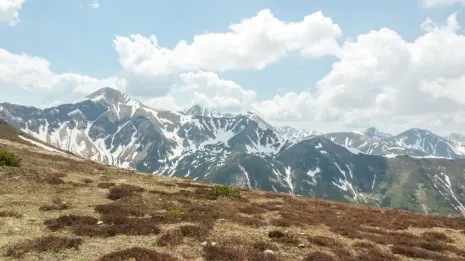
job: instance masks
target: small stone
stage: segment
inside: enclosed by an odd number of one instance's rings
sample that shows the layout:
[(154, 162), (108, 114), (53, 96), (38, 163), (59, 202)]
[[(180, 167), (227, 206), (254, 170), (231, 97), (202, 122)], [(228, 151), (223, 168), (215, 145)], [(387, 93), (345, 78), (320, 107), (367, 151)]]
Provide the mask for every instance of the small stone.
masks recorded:
[(206, 241), (205, 241), (201, 243), (201, 246), (207, 246), (208, 242)]
[(20, 228), (19, 227), (15, 227), (14, 226), (13, 231), (20, 231)]
[(103, 221), (99, 221), (98, 220), (97, 225), (101, 225), (105, 223)]
[(301, 232), (297, 233), (300, 235), (305, 235), (305, 233)]
[(298, 247), (301, 248), (305, 248), (305, 245), (303, 244), (299, 244)]
[(269, 249), (266, 249), (264, 252), (264, 254), (272, 254), (270, 255), (274, 254), (274, 251)]
[(211, 242), (211, 244), (210, 242), (211, 246), (216, 246), (217, 243), (215, 242)]

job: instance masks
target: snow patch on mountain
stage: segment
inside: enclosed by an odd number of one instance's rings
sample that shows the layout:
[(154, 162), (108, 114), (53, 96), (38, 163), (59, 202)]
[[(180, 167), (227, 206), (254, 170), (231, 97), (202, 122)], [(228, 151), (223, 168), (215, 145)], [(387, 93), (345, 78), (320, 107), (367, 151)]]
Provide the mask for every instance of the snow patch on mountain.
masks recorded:
[(45, 145), (41, 143), (25, 137), (20, 135), (19, 138), (21, 138), (21, 139), (31, 143), (46, 150), (63, 154), (65, 154), (64, 152), (57, 150), (49, 146)]

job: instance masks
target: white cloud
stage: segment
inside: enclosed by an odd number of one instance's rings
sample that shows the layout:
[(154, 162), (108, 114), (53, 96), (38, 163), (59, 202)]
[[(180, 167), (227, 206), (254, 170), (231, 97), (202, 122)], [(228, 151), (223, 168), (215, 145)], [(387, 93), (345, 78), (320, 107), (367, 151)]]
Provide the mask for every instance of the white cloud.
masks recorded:
[(274, 121), (288, 121), (292, 120), (306, 122), (310, 125), (324, 126), (330, 124), (344, 128), (364, 128), (373, 125), (383, 127), (390, 131), (398, 131), (406, 127), (421, 127), (442, 130), (449, 128), (457, 128), (465, 122), (465, 106), (465, 35), (459, 33), (460, 29), (455, 13), (448, 17), (446, 24), (439, 26), (429, 19), (421, 25), (425, 33), (412, 42), (407, 42), (394, 31), (386, 28), (360, 35), (353, 41), (346, 41), (342, 47), (339, 61), (334, 63), (330, 72), (315, 84), (316, 94), (312, 95), (308, 90), (298, 93), (292, 92), (276, 96), (272, 99), (253, 103), (253, 109), (267, 119)]
[(16, 25), (20, 20), (19, 19), (19, 10), (21, 9), (22, 5), (24, 2), (24, 0), (0, 0), (0, 22), (5, 22), (12, 26)]
[(162, 96), (164, 97), (159, 97), (150, 99), (145, 101), (144, 104), (150, 107), (155, 108), (159, 110), (163, 110), (178, 111), (182, 109), (183, 108), (178, 105), (177, 104), (172, 96)]
[(451, 5), (458, 4), (464, 5), (465, 4), (465, 0), (421, 0), (422, 2), (423, 7), (428, 8), (439, 7)]
[(232, 81), (221, 79), (215, 72), (209, 72), (200, 71), (196, 72), (187, 72), (180, 75), (181, 84), (174, 86), (170, 91), (167, 96), (151, 99), (146, 102), (155, 108), (172, 109), (179, 109), (181, 105), (185, 106), (200, 105), (214, 109), (218, 109), (226, 111), (240, 111), (249, 108), (249, 103), (256, 101), (256, 92), (251, 90), (245, 90), (239, 85)]
[(97, 79), (87, 76), (71, 73), (58, 74), (50, 70), (50, 62), (43, 58), (31, 56), (26, 54), (17, 54), (11, 53), (6, 50), (0, 48), (0, 83), (8, 84), (32, 91), (48, 91), (69, 90), (82, 93), (89, 93), (103, 87), (110, 86), (117, 89), (124, 90), (127, 82), (123, 79), (113, 77), (102, 79)]
[(98, 0), (94, 0), (90, 3), (90, 7), (93, 9), (97, 9), (101, 6), (100, 5)]
[(224, 33), (207, 33), (194, 36), (192, 43), (188, 43), (184, 40), (179, 41), (173, 49), (166, 48), (159, 45), (157, 37), (153, 35), (146, 37), (136, 34), (129, 37), (117, 36), (113, 42), (119, 57), (119, 61), (123, 68), (136, 74), (153, 76), (191, 70), (219, 71), (249, 69), (262, 69), (284, 57), (291, 51), (298, 51), (302, 56), (318, 57), (329, 55), (338, 55), (340, 51), (337, 40), (342, 34), (341, 30), (329, 17), (325, 17), (322, 12), (316, 12), (307, 16), (300, 22), (289, 22), (281, 21), (272, 14), (270, 10), (264, 9), (252, 18), (244, 19), (238, 23), (229, 26), (229, 31)]

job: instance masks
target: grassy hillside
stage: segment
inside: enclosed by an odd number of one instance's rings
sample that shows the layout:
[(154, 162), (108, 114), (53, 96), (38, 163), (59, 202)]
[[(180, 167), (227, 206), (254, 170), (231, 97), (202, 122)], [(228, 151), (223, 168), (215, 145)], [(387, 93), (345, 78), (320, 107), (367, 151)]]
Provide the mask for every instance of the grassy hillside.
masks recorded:
[(0, 139), (0, 149), (18, 154), (22, 160), (20, 167), (0, 167), (0, 260), (216, 260), (447, 260), (465, 260), (465, 219), (433, 215), (422, 215), (396, 210), (329, 201), (254, 190), (214, 187), (210, 184), (200, 183), (185, 179), (174, 179), (144, 174), (95, 163), (70, 155), (49, 151), (11, 139)]

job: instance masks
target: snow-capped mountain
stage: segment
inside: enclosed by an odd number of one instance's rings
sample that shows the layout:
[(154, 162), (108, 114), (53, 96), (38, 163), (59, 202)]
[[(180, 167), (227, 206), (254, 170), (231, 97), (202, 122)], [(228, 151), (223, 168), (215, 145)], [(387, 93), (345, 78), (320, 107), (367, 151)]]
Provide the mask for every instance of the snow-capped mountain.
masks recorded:
[(451, 141), (465, 143), (465, 135), (460, 134), (456, 133), (451, 133), (447, 135), (444, 138)]
[(465, 147), (461, 143), (448, 140), (437, 135), (429, 131), (415, 128), (403, 132), (395, 136), (388, 134), (382, 133), (373, 128), (371, 128), (364, 132), (348, 132), (328, 133), (321, 135), (338, 144), (355, 149), (368, 154), (398, 155), (425, 156), (431, 156), (447, 158), (465, 158)]
[(292, 127), (288, 126), (276, 126), (275, 129), (279, 134), (289, 139), (295, 136), (299, 133), (299, 130), (296, 129)]
[[(57, 147), (94, 160), (155, 174), (180, 177), (190, 176), (195, 179), (209, 182), (233, 184), (246, 187), (369, 204), (395, 207), (420, 212), (460, 213), (465, 201), (465, 175), (461, 171), (465, 169), (465, 160), (417, 159), (405, 156), (392, 157), (368, 154), (408, 154), (417, 156), (440, 155), (459, 158), (465, 154), (455, 147), (455, 143), (426, 132), (415, 129), (384, 139), (377, 139), (365, 133), (335, 133), (321, 134), (306, 130), (290, 136), (291, 129), (275, 128), (254, 113), (224, 114), (196, 106), (180, 112), (154, 110), (121, 92), (108, 88), (104, 88), (75, 103), (44, 109), (23, 106), (6, 103), (0, 104), (0, 118), (34, 137)], [(413, 204), (409, 198), (418, 196), (410, 186), (422, 183), (422, 188), (433, 196)], [(407, 183), (399, 188), (398, 179)], [(404, 199), (411, 203), (408, 207), (403, 206)], [(447, 206), (439, 210), (430, 206)], [(431, 161), (429, 165), (424, 165), (424, 161)], [(401, 180), (398, 173), (404, 174)]]
[(224, 113), (207, 108), (203, 107), (199, 105), (195, 105), (191, 107), (181, 111), (183, 113), (187, 115), (197, 116), (208, 117), (214, 117), (218, 118), (229, 117), (233, 117), (234, 115), (230, 113)]
[(393, 137), (393, 135), (388, 133), (381, 132), (374, 127), (371, 127), (367, 129), (362, 133), (369, 137), (373, 139), (380, 140), (387, 139)]

